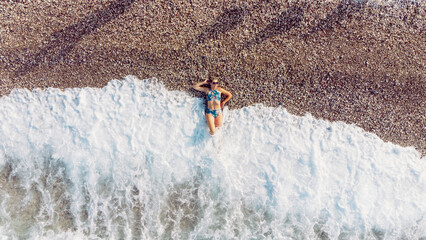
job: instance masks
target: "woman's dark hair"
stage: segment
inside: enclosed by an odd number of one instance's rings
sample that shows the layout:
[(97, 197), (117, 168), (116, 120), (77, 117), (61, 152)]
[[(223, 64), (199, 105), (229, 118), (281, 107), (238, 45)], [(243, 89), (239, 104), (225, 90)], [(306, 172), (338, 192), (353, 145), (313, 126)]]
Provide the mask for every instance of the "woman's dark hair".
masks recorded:
[(218, 80), (219, 78), (217, 74), (213, 73), (211, 73), (210, 75), (209, 73), (208, 80), (209, 83), (213, 81), (214, 80)]

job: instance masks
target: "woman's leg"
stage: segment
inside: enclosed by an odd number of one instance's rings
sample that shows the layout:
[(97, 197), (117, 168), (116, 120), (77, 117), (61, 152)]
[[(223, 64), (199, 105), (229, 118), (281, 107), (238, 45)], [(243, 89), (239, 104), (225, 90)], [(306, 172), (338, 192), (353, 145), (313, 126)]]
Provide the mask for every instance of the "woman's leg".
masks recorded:
[(211, 114), (205, 114), (206, 119), (210, 132), (211, 135), (214, 135), (215, 133), (215, 120), (213, 115)]
[(218, 114), (217, 118), (213, 119), (215, 120), (215, 127), (219, 127), (222, 126), (223, 113), (219, 113), (221, 114)]

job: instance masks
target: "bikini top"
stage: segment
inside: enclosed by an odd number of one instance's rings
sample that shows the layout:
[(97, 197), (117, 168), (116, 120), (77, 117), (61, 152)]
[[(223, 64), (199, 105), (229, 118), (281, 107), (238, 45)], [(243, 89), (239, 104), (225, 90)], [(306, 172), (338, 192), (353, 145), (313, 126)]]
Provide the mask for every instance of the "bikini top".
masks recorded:
[(214, 99), (218, 100), (219, 102), (221, 99), (221, 93), (216, 89), (214, 90), (210, 90), (207, 95), (207, 100), (210, 101)]

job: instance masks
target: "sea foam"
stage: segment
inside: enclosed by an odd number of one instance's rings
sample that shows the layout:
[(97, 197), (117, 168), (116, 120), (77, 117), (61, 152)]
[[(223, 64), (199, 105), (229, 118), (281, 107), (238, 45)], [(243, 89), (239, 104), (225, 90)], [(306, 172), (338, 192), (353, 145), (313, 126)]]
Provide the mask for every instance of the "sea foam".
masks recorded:
[(426, 162), (413, 147), (405, 148), (383, 141), (376, 136), (353, 125), (316, 119), (308, 114), (302, 117), (289, 114), (284, 107), (272, 108), (258, 105), (232, 110), (225, 109), (223, 126), (214, 137), (209, 135), (205, 121), (203, 100), (178, 91), (169, 91), (155, 79), (140, 80), (129, 75), (122, 81), (114, 80), (102, 89), (87, 88), (62, 90), (50, 88), (45, 91), (17, 89), (0, 100), (0, 238), (71, 239), (314, 239), (374, 239), (421, 238), (426, 236)]

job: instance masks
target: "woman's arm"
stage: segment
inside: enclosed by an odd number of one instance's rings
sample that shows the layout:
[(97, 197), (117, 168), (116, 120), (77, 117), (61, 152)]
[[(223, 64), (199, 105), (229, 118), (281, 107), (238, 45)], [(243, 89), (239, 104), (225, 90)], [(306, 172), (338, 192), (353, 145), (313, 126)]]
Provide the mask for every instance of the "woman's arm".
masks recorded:
[(226, 95), (226, 97), (221, 103), (221, 108), (223, 108), (226, 102), (227, 102), (232, 98), (232, 94), (228, 91), (222, 88), (220, 90), (222, 91), (220, 92)]
[(207, 84), (207, 80), (204, 80), (204, 81), (194, 84), (193, 87), (194, 89), (199, 91), (207, 93), (208, 92), (208, 88), (206, 87), (200, 87), (204, 84)]

